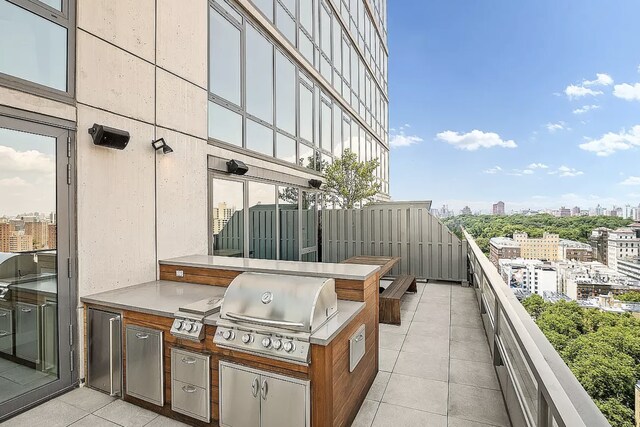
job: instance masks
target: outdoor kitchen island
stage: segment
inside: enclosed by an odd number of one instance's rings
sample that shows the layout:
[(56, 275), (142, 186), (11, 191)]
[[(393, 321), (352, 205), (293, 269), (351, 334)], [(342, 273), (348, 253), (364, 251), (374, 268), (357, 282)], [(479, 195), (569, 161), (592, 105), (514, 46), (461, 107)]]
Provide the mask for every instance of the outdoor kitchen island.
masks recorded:
[[(275, 426), (334, 426), (351, 425), (378, 371), (378, 267), (202, 256), (191, 256), (160, 261), (160, 280), (85, 297), (87, 357), (87, 382), (90, 386), (122, 397), (127, 401), (192, 425)], [(211, 308), (227, 293), (220, 312), (211, 314), (207, 307)], [(100, 324), (105, 325), (107, 339), (97, 339)], [(262, 314), (268, 305), (274, 305), (272, 320)], [(108, 314), (106, 321), (93, 320), (97, 313)], [(108, 341), (104, 353), (96, 346), (99, 341)], [(291, 320), (288, 316), (302, 316), (300, 321)], [(104, 358), (107, 353), (102, 369), (97, 359)], [(242, 295), (255, 294), (244, 301)]]

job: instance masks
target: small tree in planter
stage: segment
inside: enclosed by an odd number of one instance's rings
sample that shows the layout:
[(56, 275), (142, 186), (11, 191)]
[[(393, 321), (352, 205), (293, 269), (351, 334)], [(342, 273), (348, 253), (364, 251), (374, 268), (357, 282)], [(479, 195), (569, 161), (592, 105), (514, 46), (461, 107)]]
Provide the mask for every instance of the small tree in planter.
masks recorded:
[(328, 202), (332, 202), (342, 209), (350, 209), (370, 203), (379, 192), (381, 187), (380, 183), (376, 181), (375, 172), (379, 164), (378, 158), (367, 161), (358, 161), (357, 154), (353, 152), (349, 149), (345, 149), (341, 158), (336, 159), (333, 163), (324, 168), (325, 182), (322, 189)]

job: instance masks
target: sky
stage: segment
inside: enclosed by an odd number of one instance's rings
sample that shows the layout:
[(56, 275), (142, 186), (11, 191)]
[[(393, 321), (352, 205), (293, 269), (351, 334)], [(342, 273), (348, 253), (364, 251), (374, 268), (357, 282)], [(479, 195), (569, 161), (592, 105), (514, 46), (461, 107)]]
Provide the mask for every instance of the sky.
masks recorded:
[(640, 11), (640, 1), (633, 0), (388, 0), (389, 93), (391, 159), (390, 164), (391, 197), (395, 200), (432, 200), (434, 208), (446, 204), (457, 213), (467, 204), (474, 211), (490, 211), (492, 204), (500, 200), (506, 202), (506, 210), (543, 209), (578, 206), (584, 209), (600, 206), (640, 205)]

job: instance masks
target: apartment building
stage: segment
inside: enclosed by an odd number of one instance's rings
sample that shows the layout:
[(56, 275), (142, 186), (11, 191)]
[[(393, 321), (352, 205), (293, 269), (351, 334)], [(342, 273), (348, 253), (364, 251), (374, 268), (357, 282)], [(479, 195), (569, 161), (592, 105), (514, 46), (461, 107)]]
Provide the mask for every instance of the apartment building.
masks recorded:
[(622, 227), (608, 233), (607, 244), (607, 261), (608, 266), (616, 270), (618, 269), (618, 260), (621, 258), (635, 257), (640, 255), (640, 223), (634, 223), (627, 227)]
[(492, 205), (492, 211), (493, 215), (505, 215), (505, 203), (501, 201), (500, 201)]
[(589, 243), (592, 247), (594, 251), (594, 260), (595, 260), (603, 264), (608, 264), (608, 235), (612, 230), (608, 228), (604, 227), (600, 227), (593, 230), (589, 238)]
[(530, 260), (519, 258), (521, 259), (503, 259), (499, 261), (499, 271), (505, 281), (510, 287), (541, 295), (545, 292), (557, 292), (557, 272), (555, 267), (550, 264), (537, 260)]
[(617, 260), (617, 267), (619, 272), (627, 276), (640, 281), (640, 255), (635, 257), (631, 257), (621, 258)]
[(558, 250), (558, 260), (573, 260), (585, 262), (589, 262), (594, 260), (594, 248), (589, 244), (560, 238)]
[[(318, 182), (323, 181), (323, 168), (349, 148), (362, 160), (379, 159), (376, 176), (381, 186), (380, 199), (388, 199), (389, 173), (386, 2), (382, 0), (252, 0), (127, 0), (107, 2), (68, 0), (0, 0), (0, 50), (12, 61), (0, 61), (0, 144), (15, 153), (35, 152), (50, 160), (39, 165), (37, 191), (8, 198), (0, 191), (0, 217), (24, 212), (53, 212), (49, 226), (36, 230), (36, 246), (56, 247), (57, 260), (56, 300), (60, 370), (44, 386), (18, 388), (16, 397), (0, 403), (0, 414), (10, 413), (76, 383), (84, 375), (82, 311), (77, 309), (80, 296), (157, 279), (157, 259), (197, 253), (316, 261), (318, 257)], [(249, 213), (254, 206), (269, 207), (270, 235), (254, 235), (263, 229), (252, 228), (249, 214), (239, 214), (232, 228), (214, 225), (213, 212), (221, 203)], [(27, 234), (13, 234), (10, 251), (27, 248)], [(6, 249), (4, 222), (0, 227), (0, 241)], [(284, 228), (278, 221), (295, 221), (296, 227)], [(224, 231), (228, 239), (215, 238)], [(266, 242), (270, 250), (258, 251)], [(0, 178), (11, 178), (0, 170)]]
[(640, 281), (627, 276), (603, 264), (596, 261), (590, 262), (568, 261), (562, 261), (555, 264), (558, 272), (558, 290), (567, 295), (574, 300), (583, 300), (608, 294), (617, 295), (632, 291), (640, 291)]
[(520, 244), (516, 242), (512, 239), (507, 237), (495, 237), (490, 239), (489, 243), (490, 251), (489, 259), (499, 271), (499, 260), (504, 259), (513, 259), (521, 257), (521, 251)]
[(520, 245), (521, 251), (521, 257), (525, 259), (537, 259), (541, 260), (554, 261), (558, 260), (559, 234), (545, 232), (542, 238), (530, 238), (526, 232), (513, 233), (513, 240)]

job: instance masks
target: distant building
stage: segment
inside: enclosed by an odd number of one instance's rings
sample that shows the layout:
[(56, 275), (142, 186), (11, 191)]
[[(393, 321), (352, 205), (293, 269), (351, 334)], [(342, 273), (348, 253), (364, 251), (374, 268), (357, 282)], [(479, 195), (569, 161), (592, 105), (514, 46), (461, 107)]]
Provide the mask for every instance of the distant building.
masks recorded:
[(218, 206), (212, 209), (212, 234), (216, 235), (220, 233), (224, 227), (231, 218), (236, 209), (232, 208), (229, 208), (226, 203), (219, 203)]
[(472, 213), (472, 212), (469, 206), (466, 206), (462, 209), (461, 214), (464, 215), (471, 215)]
[(516, 242), (512, 239), (507, 237), (495, 237), (490, 239), (489, 243), (490, 251), (490, 260), (498, 270), (499, 268), (499, 259), (513, 259), (521, 257), (520, 244)]
[(625, 258), (621, 258), (617, 260), (617, 266), (619, 272), (639, 281), (640, 281), (640, 257), (629, 257)]
[(30, 221), (25, 223), (25, 234), (32, 236), (33, 240), (33, 249), (43, 249), (47, 247), (48, 241), (48, 223), (40, 221)]
[(555, 303), (562, 300), (563, 301), (571, 301), (571, 298), (567, 296), (567, 295), (560, 292), (554, 291), (544, 291), (543, 293), (543, 297), (544, 301), (548, 302)]
[(57, 247), (57, 225), (55, 224), (48, 224), (48, 241), (47, 245), (48, 249), (56, 249)]
[(617, 260), (621, 258), (635, 257), (640, 255), (640, 223), (634, 223), (627, 227), (619, 228), (613, 231), (609, 232), (607, 244), (607, 254), (608, 266), (617, 270)]
[(564, 206), (559, 209), (559, 213), (558, 216), (563, 217), (567, 217), (571, 216), (571, 211), (569, 208), (565, 208)]
[(542, 238), (529, 238), (527, 232), (520, 232), (518, 233), (514, 233), (513, 238), (516, 242), (520, 244), (521, 252), (521, 257), (525, 259), (533, 259), (553, 261), (558, 260), (559, 234), (545, 232)]
[(594, 248), (589, 244), (560, 238), (558, 250), (558, 260), (572, 260), (586, 262), (594, 261)]
[(632, 291), (640, 291), (640, 282), (616, 271), (601, 263), (595, 262), (562, 261), (554, 264), (558, 272), (558, 291), (564, 293), (574, 300), (583, 300), (608, 294), (617, 295)]
[(493, 207), (492, 211), (493, 215), (505, 215), (505, 206), (504, 202), (500, 201), (494, 204), (493, 203)]
[(572, 208), (571, 211), (571, 216), (580, 216), (582, 212), (581, 213), (581, 208), (576, 206), (577, 207)]
[(636, 318), (640, 318), (640, 303), (636, 303), (617, 300), (612, 294), (605, 294), (585, 300), (579, 301), (580, 306), (584, 308), (595, 308), (605, 312), (620, 313), (629, 313)]
[(608, 264), (608, 235), (612, 230), (608, 228), (604, 227), (600, 227), (593, 230), (589, 239), (590, 244), (594, 250), (594, 260), (606, 265)]
[(533, 293), (541, 295), (546, 291), (557, 292), (557, 275), (556, 268), (550, 264), (537, 260), (527, 260), (521, 258), (512, 260), (504, 259), (499, 261), (499, 271), (505, 281), (510, 287), (524, 290)]
[(22, 231), (19, 232), (12, 232), (12, 233), (9, 239), (9, 252), (24, 252), (33, 250), (33, 236), (26, 234)]
[(431, 212), (433, 215), (439, 218), (448, 218), (454, 216), (454, 212), (453, 211), (449, 209), (448, 205), (443, 205), (441, 209), (432, 209)]
[(10, 242), (10, 238), (13, 231), (12, 225), (8, 222), (0, 222), (0, 252), (9, 252)]

